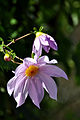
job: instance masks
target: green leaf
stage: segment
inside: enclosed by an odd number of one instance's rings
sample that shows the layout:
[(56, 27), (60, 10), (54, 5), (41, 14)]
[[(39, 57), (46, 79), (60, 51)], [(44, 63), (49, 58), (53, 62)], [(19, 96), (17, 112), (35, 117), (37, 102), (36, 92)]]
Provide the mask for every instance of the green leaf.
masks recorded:
[(3, 52), (3, 45), (0, 45), (0, 52)]
[(43, 29), (43, 26), (40, 26), (39, 31), (40, 33)]
[(13, 60), (15, 58), (16, 54), (17, 53), (11, 53)]

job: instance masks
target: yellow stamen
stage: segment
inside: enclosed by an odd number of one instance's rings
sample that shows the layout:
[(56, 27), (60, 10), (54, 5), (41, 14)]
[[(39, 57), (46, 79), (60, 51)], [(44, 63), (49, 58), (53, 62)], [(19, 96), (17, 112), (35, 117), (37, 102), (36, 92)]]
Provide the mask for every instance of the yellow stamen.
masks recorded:
[(25, 73), (27, 77), (28, 76), (31, 77), (37, 74), (39, 68), (37, 67), (39, 66), (31, 65), (26, 69)]
[(43, 34), (45, 33), (42, 32), (37, 32), (36, 35), (36, 37), (38, 37)]

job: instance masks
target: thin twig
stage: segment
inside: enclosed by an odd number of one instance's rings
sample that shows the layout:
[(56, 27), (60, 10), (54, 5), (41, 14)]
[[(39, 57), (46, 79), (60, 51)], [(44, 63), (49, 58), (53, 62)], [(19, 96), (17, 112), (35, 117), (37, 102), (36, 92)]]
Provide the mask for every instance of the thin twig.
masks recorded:
[(14, 39), (9, 43), (3, 48), (10, 46), (12, 43), (16, 43), (14, 41)]
[(10, 46), (13, 42), (14, 43), (19, 40), (30, 35), (31, 34), (33, 33), (29, 33), (27, 34), (22, 36), (14, 40), (14, 39), (9, 43), (4, 47), (6, 47)]
[(24, 60), (22, 59), (17, 56), (14, 57), (22, 61)]
[(27, 34), (22, 36), (14, 40), (14, 41), (18, 41), (18, 40), (30, 35), (31, 34), (33, 33), (29, 33)]
[(17, 62), (11, 59), (12, 62), (18, 64), (23, 64), (21, 63)]

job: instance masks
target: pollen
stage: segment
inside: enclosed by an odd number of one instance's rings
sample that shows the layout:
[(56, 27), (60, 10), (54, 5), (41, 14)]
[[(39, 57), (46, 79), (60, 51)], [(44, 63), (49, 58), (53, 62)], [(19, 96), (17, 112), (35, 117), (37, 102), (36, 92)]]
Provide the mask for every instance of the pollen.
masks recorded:
[(26, 69), (25, 73), (27, 77), (28, 76), (31, 77), (36, 75), (39, 69), (38, 66), (32, 65), (31, 65)]
[(43, 34), (45, 34), (41, 32), (37, 32), (36, 35), (36, 37), (38, 37)]

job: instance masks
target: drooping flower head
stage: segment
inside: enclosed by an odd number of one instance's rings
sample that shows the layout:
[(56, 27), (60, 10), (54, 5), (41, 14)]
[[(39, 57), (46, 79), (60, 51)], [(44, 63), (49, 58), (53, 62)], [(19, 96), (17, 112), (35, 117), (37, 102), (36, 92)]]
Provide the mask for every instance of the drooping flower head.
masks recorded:
[(28, 95), (29, 95), (33, 103), (39, 108), (40, 108), (40, 105), (39, 105), (42, 100), (44, 96), (44, 89), (42, 88), (45, 88), (51, 98), (57, 100), (57, 87), (55, 81), (51, 78), (54, 77), (62, 77), (66, 79), (68, 79), (66, 74), (65, 73), (65, 72), (55, 65), (50, 65), (50, 63), (57, 63), (57, 61), (53, 59), (54, 60), (49, 61), (49, 59), (47, 56), (43, 56), (39, 58), (37, 62), (35, 59), (31, 58), (25, 58), (22, 64), (17, 67), (14, 74), (15, 74), (13, 78), (9, 80), (8, 84), (7, 85), (7, 89), (10, 96), (13, 92), (14, 99), (15, 99), (17, 103), (17, 107), (21, 106), (25, 101)]
[(53, 50), (57, 50), (58, 49), (57, 44), (53, 38), (49, 35), (42, 32), (36, 32), (36, 36), (33, 44), (33, 48), (32, 52), (36, 54), (38, 57), (41, 56), (42, 52), (42, 48), (48, 53), (51, 47)]

